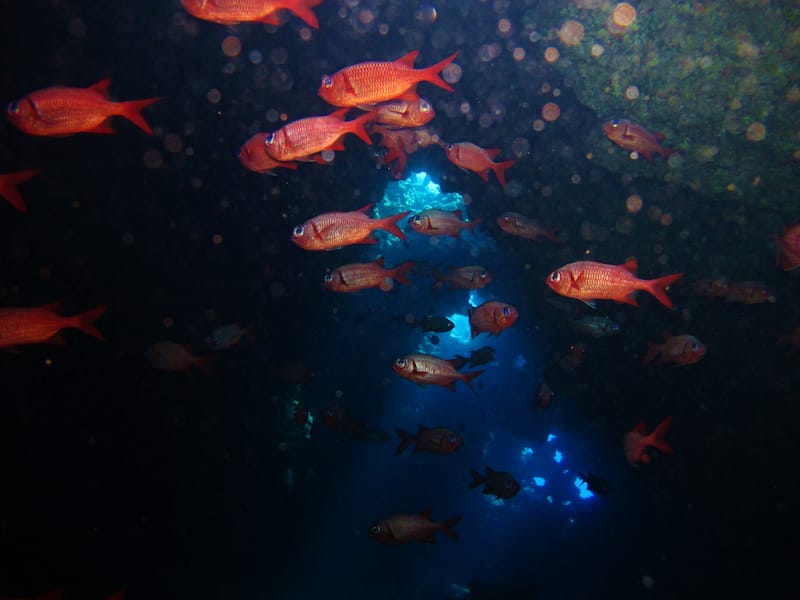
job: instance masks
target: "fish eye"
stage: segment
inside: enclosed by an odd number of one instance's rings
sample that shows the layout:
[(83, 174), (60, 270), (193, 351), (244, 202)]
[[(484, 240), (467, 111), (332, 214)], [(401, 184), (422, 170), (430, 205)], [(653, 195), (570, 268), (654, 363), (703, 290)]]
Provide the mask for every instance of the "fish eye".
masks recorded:
[(446, 149), (449, 151), (453, 149), (453, 144), (451, 143), (449, 144), (447, 144)]
[(691, 346), (691, 350), (692, 352), (696, 352), (697, 350), (697, 345), (696, 343), (692, 343)]
[(10, 102), (8, 105), (8, 112), (12, 114), (18, 114), (19, 112), (19, 105), (15, 102)]
[(511, 311), (510, 312), (510, 308), (507, 306), (505, 306), (502, 311), (504, 317), (505, 316), (509, 316)]
[(557, 283), (560, 281), (561, 277), (560, 273), (558, 271), (551, 273), (550, 278), (551, 282)]
[(299, 237), (303, 236), (304, 232), (304, 228), (303, 225), (299, 225), (294, 228), (293, 233), (294, 237)]
[(505, 482), (504, 487), (507, 489), (512, 489), (514, 486), (514, 482), (510, 480)]
[(425, 113), (429, 112), (432, 108), (430, 104), (426, 101), (425, 102), (424, 100), (420, 102), (419, 108), (421, 112)]
[(488, 271), (484, 271), (486, 270), (480, 272), (479, 277), (482, 279), (486, 279), (490, 276), (489, 275)]
[(266, 136), (265, 143), (266, 145), (270, 145), (274, 143), (275, 139), (275, 132), (270, 132), (267, 137)]
[(395, 361), (395, 365), (400, 368), (404, 368), (406, 365), (406, 360), (403, 358), (397, 358)]
[(333, 278), (333, 274), (331, 271), (327, 271), (324, 276), (324, 282), (329, 283), (333, 281), (334, 277)]
[(620, 123), (618, 119), (614, 119), (611, 121), (611, 125), (614, 129), (615, 128), (619, 127)]
[(448, 442), (451, 443), (456, 443), (458, 438), (457, 438), (456, 434), (451, 432), (448, 436)]
[(379, 524), (375, 524), (371, 526), (370, 530), (371, 534), (376, 535), (380, 534), (381, 532), (381, 527)]
[(422, 219), (420, 215), (416, 215), (410, 220), (414, 223), (417, 224), (421, 223)]
[(333, 80), (331, 76), (329, 75), (324, 75), (322, 78), (322, 86), (325, 88), (331, 88), (333, 84)]

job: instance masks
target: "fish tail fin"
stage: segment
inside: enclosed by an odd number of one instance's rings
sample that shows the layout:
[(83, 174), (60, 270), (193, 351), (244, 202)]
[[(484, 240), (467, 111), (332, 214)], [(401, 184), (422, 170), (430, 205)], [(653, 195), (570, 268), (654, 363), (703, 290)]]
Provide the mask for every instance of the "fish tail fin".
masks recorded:
[(501, 185), (504, 187), (506, 186), (505, 171), (515, 164), (516, 160), (512, 160), (507, 161), (493, 164), (492, 169)]
[(217, 353), (208, 355), (200, 356), (193, 357), (192, 364), (197, 367), (209, 376), (213, 375), (213, 371), (211, 369), (211, 365), (221, 357), (221, 355)]
[(391, 272), (391, 277), (396, 280), (406, 285), (411, 285), (411, 281), (408, 279), (407, 274), (412, 270), (416, 263), (415, 261), (407, 261), (394, 268)]
[(364, 126), (367, 123), (371, 121), (376, 117), (377, 113), (376, 111), (370, 111), (353, 120), (348, 122), (349, 131), (360, 138), (364, 142), (371, 145), (372, 141)]
[(292, 3), (291, 7), (286, 6), (288, 10), (302, 20), (309, 26), (315, 29), (319, 29), (319, 23), (315, 14), (311, 9), (311, 7), (320, 3), (316, 1), (316, 4), (313, 2), (298, 2)]
[(674, 449), (664, 439), (669, 430), (672, 421), (672, 417), (668, 416), (654, 429), (648, 437), (648, 444), (656, 448), (660, 451), (666, 454), (674, 454)]
[(407, 239), (401, 229), (397, 226), (397, 222), (409, 215), (412, 211), (406, 211), (401, 213), (384, 218), (379, 220), (377, 228), (384, 230), (404, 241)]
[(156, 97), (147, 99), (121, 102), (118, 106), (119, 114), (133, 123), (148, 134), (152, 135), (153, 131), (140, 112), (147, 107), (162, 99), (161, 97)]
[(395, 431), (402, 441), (401, 442), (396, 449), (396, 453), (400, 454), (404, 451), (414, 442), (415, 438), (413, 435), (398, 427)]
[(14, 208), (21, 212), (27, 212), (27, 207), (23, 198), (16, 186), (30, 179), (42, 171), (39, 169), (32, 169), (19, 172), (0, 175), (0, 196), (4, 197)]
[(643, 290), (644, 289), (656, 298), (660, 302), (669, 309), (673, 309), (673, 303), (667, 295), (665, 290), (670, 285), (682, 277), (684, 273), (676, 273), (659, 278), (645, 281)]
[(456, 91), (440, 77), (439, 73), (447, 66), (454, 61), (458, 55), (458, 51), (440, 62), (433, 65), (422, 70), (421, 77), (421, 81), (426, 81), (451, 92)]
[(466, 357), (460, 355), (456, 355), (454, 359), (451, 362), (453, 366), (456, 370), (459, 370), (469, 363), (470, 359)]
[(485, 479), (481, 474), (474, 469), (471, 469), (472, 480), (469, 485), (470, 489), (474, 489), (484, 483)]
[(94, 326), (94, 322), (102, 316), (108, 310), (108, 306), (104, 305), (100, 305), (83, 313), (76, 315), (67, 318), (68, 322), (68, 326), (78, 329), (100, 340), (105, 341), (104, 335)]
[(467, 373), (464, 373), (464, 382), (470, 389), (474, 393), (476, 393), (474, 388), (472, 384), (472, 380), (480, 375), (486, 371), (483, 370), (480, 370), (471, 372)]
[(450, 537), (455, 540), (459, 539), (458, 535), (452, 528), (459, 523), (462, 518), (461, 514), (448, 519), (441, 523), (441, 527), (440, 532)]
[(655, 344), (652, 342), (648, 341), (648, 350), (646, 354), (642, 360), (642, 364), (645, 365), (649, 364), (662, 350), (662, 346)]

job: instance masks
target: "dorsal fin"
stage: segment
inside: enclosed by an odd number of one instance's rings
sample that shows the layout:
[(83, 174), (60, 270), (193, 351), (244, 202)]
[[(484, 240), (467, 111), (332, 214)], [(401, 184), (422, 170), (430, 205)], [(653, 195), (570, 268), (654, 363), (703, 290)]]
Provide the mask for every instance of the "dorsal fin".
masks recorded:
[(372, 263), (381, 267), (384, 267), (385, 263), (384, 257), (382, 256), (377, 257)]
[(626, 262), (619, 266), (624, 268), (630, 272), (636, 274), (638, 267), (638, 260), (634, 257), (632, 257), (628, 259), (627, 258)]
[(102, 95), (106, 98), (110, 98), (110, 92), (109, 92), (112, 80), (110, 78), (106, 78), (92, 85), (87, 88), (97, 92)]
[(356, 211), (354, 212), (365, 213), (371, 209), (373, 205), (373, 203), (369, 203)]
[(401, 64), (405, 66), (413, 68), (416, 59), (419, 53), (419, 50), (414, 50), (399, 58), (394, 61), (397, 64)]

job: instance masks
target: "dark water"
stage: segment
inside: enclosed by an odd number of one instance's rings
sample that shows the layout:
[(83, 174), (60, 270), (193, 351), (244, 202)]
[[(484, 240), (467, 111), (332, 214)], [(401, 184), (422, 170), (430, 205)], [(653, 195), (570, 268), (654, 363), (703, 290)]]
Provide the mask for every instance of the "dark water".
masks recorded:
[[(646, 209), (631, 217), (623, 207), (631, 182), (586, 161), (586, 135), (602, 122), (539, 57), (545, 44), (525, 41), (527, 68), (521, 73), (496, 31), (498, 14), (516, 23), (540, 3), (439, 2), (436, 24), (419, 22), (416, 2), (325, 2), (315, 9), (321, 27), (303, 42), (301, 20), (290, 16), (279, 29), (247, 24), (233, 28), (192, 19), (176, 2), (60, 2), (0, 2), (4, 66), (0, 83), (4, 103), (50, 85), (86, 86), (110, 76), (115, 99), (165, 98), (144, 111), (155, 137), (115, 118), (118, 134), (36, 139), (0, 122), (0, 172), (40, 167), (44, 172), (23, 186), (28, 214), (0, 205), (0, 304), (27, 308), (61, 300), (68, 315), (105, 303), (110, 311), (98, 323), (106, 343), (70, 330), (68, 346), (30, 345), (0, 357), (0, 596), (33, 597), (63, 585), (68, 599), (101, 599), (125, 587), (131, 600), (163, 598), (409, 599), (470, 598), (607, 598), (782, 597), (790, 573), (777, 566), (792, 556), (796, 506), (798, 353), (777, 340), (800, 323), (798, 276), (775, 268), (772, 237), (798, 218), (764, 200), (724, 202), (654, 178), (633, 181)], [(409, 230), (407, 244), (350, 247), (331, 253), (304, 252), (288, 240), (294, 226), (323, 211), (353, 210), (400, 191), (366, 145), (350, 137), (332, 166), (304, 164), (271, 177), (246, 171), (236, 158), (241, 144), (254, 133), (279, 128), (274, 116), (285, 112), (289, 121), (331, 111), (316, 94), (321, 75), (364, 60), (392, 60), (418, 47), (422, 66), (458, 51), (463, 73), (452, 94), (424, 82), (419, 89), (439, 113), (431, 125), (446, 142), (468, 140), (513, 159), (512, 140), (525, 138), (528, 148), (508, 172), (508, 189), (459, 170), (434, 146), (410, 156), (406, 174), (465, 197), (469, 218), (483, 220), (475, 233), (437, 245)], [(596, 312), (622, 323), (621, 335), (597, 340), (573, 331), (569, 321), (592, 312), (551, 292), (543, 282), (550, 270), (586, 256), (615, 264), (637, 255), (643, 278), (685, 272), (669, 292), (677, 307), (671, 312), (643, 293), (638, 308), (601, 301)], [(395, 357), (421, 350), (450, 358), (488, 344), (498, 352), (471, 392), (459, 381), (455, 393), (402, 380), (390, 369)], [(463, 434), (464, 447), (451, 456), (394, 452), (398, 441), (365, 441), (324, 427), (321, 411), (337, 403), (376, 431), (444, 425)], [(162, 338), (188, 344), (200, 355), (210, 330), (231, 322), (254, 323), (254, 341), (225, 352), (207, 374), (158, 372), (145, 361), (145, 349)], [(404, 260), (421, 261), (410, 288), (336, 295), (320, 285), (326, 269), (375, 258), (381, 252), (390, 267)], [(380, 546), (367, 537), (370, 524), (389, 515), (427, 510), (439, 521), (460, 514), (459, 541), (437, 534), (437, 545)], [(674, 418), (668, 439), (677, 452), (636, 469), (626, 464), (621, 437), (642, 419), (652, 427), (669, 414)], [(694, 334), (710, 348), (704, 361), (686, 368), (640, 365), (648, 344), (665, 332)], [(766, 283), (778, 298), (774, 304), (742, 305), (693, 295), (690, 282), (714, 275)], [(469, 340), (463, 329), (468, 304), (500, 299), (519, 308), (520, 320), (500, 337)], [(474, 263), (492, 270), (494, 282), (483, 290), (430, 293), (432, 269)], [(495, 217), (508, 209), (559, 228), (563, 246), (508, 237), (495, 225)], [(469, 487), (471, 468), (510, 471), (524, 487), (515, 498), (499, 504)], [(436, 346), (403, 321), (407, 313), (451, 316), (459, 326)], [(542, 83), (560, 88), (561, 118), (536, 135), (530, 128)], [(575, 478), (587, 469), (610, 481), (611, 494), (582, 498)], [(315, 420), (309, 437), (291, 423), (291, 400), (304, 401)], [(277, 367), (301, 363), (316, 375), (299, 386), (276, 375)], [(545, 380), (556, 394), (548, 410), (533, 411), (536, 391)], [(503, 53), (490, 67), (477, 59), (481, 47), (500, 40)], [(241, 56), (226, 58), (220, 44), (230, 34), (242, 40)], [(585, 345), (584, 361), (575, 368), (569, 357), (576, 342)]]

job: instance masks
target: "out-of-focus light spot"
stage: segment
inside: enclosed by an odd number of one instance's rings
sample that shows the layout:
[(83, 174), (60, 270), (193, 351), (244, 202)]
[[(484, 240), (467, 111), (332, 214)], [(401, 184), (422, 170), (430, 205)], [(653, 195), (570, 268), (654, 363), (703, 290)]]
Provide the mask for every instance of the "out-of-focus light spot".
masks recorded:
[(462, 69), (457, 63), (451, 63), (445, 67), (442, 72), (442, 76), (445, 81), (451, 85), (457, 83), (461, 79), (462, 73)]
[(537, 487), (542, 487), (546, 485), (546, 479), (542, 477), (534, 477), (533, 480)]
[(558, 437), (554, 434), (548, 434), (546, 441), (549, 442), (550, 442), (556, 439)]
[(529, 447), (526, 447), (522, 449), (521, 454), (521, 460), (525, 461), (530, 458), (533, 454), (533, 449)]
[(223, 241), (223, 236), (220, 234), (214, 234), (212, 237), (212, 243), (215, 245), (220, 245)]
[(590, 498), (594, 496), (592, 492), (588, 490), (588, 484), (579, 477), (576, 477), (573, 483), (575, 487), (579, 490), (579, 497), (583, 499)]
[(358, 12), (358, 18), (362, 25), (369, 25), (373, 23), (375, 19), (375, 14), (370, 10), (365, 8)]
[(45, 361), (44, 360), (46, 366), (52, 366), (53, 364), (53, 359), (51, 358), (46, 358)]
[(432, 5), (424, 4), (419, 7), (415, 13), (415, 20), (424, 25), (429, 25), (434, 23), (438, 17), (436, 8)]
[(527, 363), (526, 359), (522, 355), (518, 355), (513, 363), (515, 368), (520, 369), (520, 370), (524, 369)]
[(524, 60), (526, 53), (524, 49), (525, 48), (515, 47), (512, 54), (514, 60), (517, 62)]
[(544, 59), (548, 64), (552, 64), (558, 61), (560, 56), (559, 52), (556, 48), (551, 46), (545, 49), (544, 55)]
[(378, 27), (378, 31), (380, 35), (387, 35), (389, 32), (389, 25), (385, 23), (381, 23)]
[(162, 325), (166, 328), (171, 328), (174, 324), (174, 319), (170, 317), (167, 316), (162, 319)]
[(552, 102), (547, 102), (542, 108), (541, 113), (542, 117), (545, 121), (552, 122), (556, 121), (560, 115), (560, 108), (557, 104)]
[(539, 132), (543, 131), (545, 126), (545, 124), (543, 120), (539, 119), (535, 119), (532, 124), (532, 127), (534, 131)]
[(567, 507), (571, 505), (573, 503), (569, 500), (566, 500), (562, 502), (562, 506), (565, 507)]
[(252, 49), (248, 54), (248, 59), (251, 64), (255, 65), (260, 64), (263, 60), (263, 55), (261, 51), (256, 49)]
[(299, 34), (300, 39), (305, 42), (310, 41), (312, 37), (312, 31), (309, 27), (304, 27), (300, 29)]
[(143, 156), (143, 161), (146, 167), (150, 169), (156, 169), (160, 168), (163, 164), (163, 156), (161, 152), (157, 149), (152, 148), (146, 151)]
[(631, 194), (626, 200), (626, 208), (629, 213), (634, 214), (638, 213), (642, 209), (643, 205), (643, 201), (640, 195), (636, 194)]
[(221, 100), (221, 91), (215, 88), (211, 88), (207, 93), (207, 99), (210, 103), (214, 104), (218, 104)]
[(563, 459), (563, 454), (558, 450), (556, 450), (553, 459), (556, 463), (561, 463)]
[(503, 18), (498, 21), (497, 28), (498, 32), (503, 35), (508, 34), (511, 30), (511, 21), (505, 18)]
[(224, 55), (230, 58), (238, 57), (241, 54), (242, 46), (240, 39), (232, 34), (223, 39), (221, 46)]
[(547, 502), (552, 504), (554, 500), (552, 496), (548, 495), (546, 498)]

